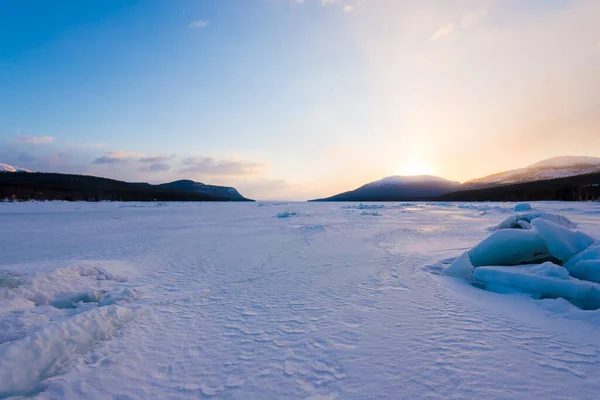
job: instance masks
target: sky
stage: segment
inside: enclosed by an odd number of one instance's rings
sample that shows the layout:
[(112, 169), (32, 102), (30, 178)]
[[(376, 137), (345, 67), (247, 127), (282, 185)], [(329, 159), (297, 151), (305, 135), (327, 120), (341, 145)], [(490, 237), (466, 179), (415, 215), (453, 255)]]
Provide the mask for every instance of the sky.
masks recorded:
[(600, 155), (600, 0), (312, 0), (92, 0), (0, 0), (0, 162), (37, 171), (91, 174), (130, 181), (159, 183), (182, 179), (235, 187), (248, 197), (265, 200), (303, 200), (332, 195), (390, 175), (432, 174), (459, 182), (525, 166), (546, 158), (563, 155)]

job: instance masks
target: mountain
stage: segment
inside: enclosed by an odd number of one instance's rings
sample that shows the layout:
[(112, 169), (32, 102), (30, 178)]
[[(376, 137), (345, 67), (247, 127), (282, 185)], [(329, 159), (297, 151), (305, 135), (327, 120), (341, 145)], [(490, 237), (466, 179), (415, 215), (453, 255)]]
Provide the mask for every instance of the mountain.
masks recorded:
[(476, 186), (470, 189), (461, 188), (461, 190), (445, 194), (432, 200), (437, 201), (467, 201), (471, 202), (482, 201), (513, 201), (517, 202), (528, 201), (581, 201), (600, 200), (600, 172), (578, 175), (568, 177), (524, 182), (510, 184), (486, 186)]
[(157, 185), (161, 187), (193, 193), (198, 193), (217, 196), (227, 198), (233, 201), (248, 201), (248, 199), (242, 196), (235, 188), (211, 185), (208, 185), (190, 180), (179, 180), (173, 182)]
[(364, 185), (354, 190), (322, 199), (312, 201), (402, 201), (419, 200), (433, 198), (443, 194), (455, 191), (461, 187), (460, 183), (433, 176), (425, 175), (419, 176), (392, 176), (373, 182)]
[[(196, 192), (145, 183), (133, 183), (92, 176), (52, 173), (29, 172), (29, 173), (0, 173), (0, 199), (11, 198), (22, 200), (57, 200), (80, 201), (224, 201), (252, 201), (242, 197), (237, 199), (229, 192), (228, 196), (223, 196), (211, 193)], [(6, 168), (9, 172), (14, 170)]]
[(600, 172), (600, 158), (595, 157), (573, 156), (564, 156), (551, 158), (535, 163), (524, 168), (493, 174), (485, 177), (471, 180), (464, 183), (461, 190), (473, 189), (494, 186), (520, 183), (551, 179), (555, 179)]
[(15, 167), (7, 164), (1, 163), (0, 164), (0, 173), (3, 172), (31, 172), (31, 171), (26, 169), (20, 168)]

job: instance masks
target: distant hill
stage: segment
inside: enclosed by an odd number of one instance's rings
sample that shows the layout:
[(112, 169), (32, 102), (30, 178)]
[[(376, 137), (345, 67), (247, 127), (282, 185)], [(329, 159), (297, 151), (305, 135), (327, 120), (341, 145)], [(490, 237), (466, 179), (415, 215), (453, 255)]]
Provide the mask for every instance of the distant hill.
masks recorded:
[[(595, 199), (595, 189), (586, 189), (587, 185), (600, 184), (594, 177), (600, 172), (600, 157), (563, 156), (547, 159), (519, 169), (499, 173), (468, 181), (462, 184), (433, 176), (393, 176), (363, 185), (357, 189), (314, 201), (385, 201), (434, 200), (481, 201), (485, 200), (504, 201), (571, 199)], [(560, 180), (564, 178), (575, 178), (579, 176), (585, 176), (584, 180), (574, 179)], [(527, 186), (537, 182), (543, 182), (539, 185)], [(545, 193), (538, 192), (543, 189)], [(514, 186), (521, 184), (525, 186)]]
[(483, 187), (472, 189), (462, 190), (450, 193), (444, 194), (432, 200), (437, 201), (579, 201), (600, 200), (600, 172), (596, 173), (579, 175), (562, 178), (550, 179)]
[(468, 181), (463, 184), (463, 190), (502, 185), (561, 178), (600, 172), (600, 158), (595, 157), (573, 156), (563, 156), (548, 159), (538, 162), (523, 168), (507, 171)]
[(233, 201), (247, 201), (248, 199), (242, 196), (235, 188), (222, 186), (208, 185), (190, 180), (180, 180), (172, 182), (158, 185), (160, 187), (193, 193), (198, 193), (223, 197)]
[(395, 176), (389, 177), (373, 182), (364, 185), (354, 190), (335, 195), (330, 197), (312, 201), (403, 201), (418, 200), (436, 197), (442, 194), (458, 190), (461, 186), (459, 182), (455, 182), (433, 176), (424, 175), (420, 176)]
[(231, 195), (225, 196), (209, 193), (195, 192), (157, 185), (153, 185), (146, 183), (132, 183), (92, 176), (51, 173), (43, 173), (33, 172), (27, 173), (12, 171), (0, 172), (0, 198), (14, 198), (22, 200), (34, 199), (39, 200), (99, 201), (107, 200), (114, 201), (252, 201), (242, 197), (234, 199)]

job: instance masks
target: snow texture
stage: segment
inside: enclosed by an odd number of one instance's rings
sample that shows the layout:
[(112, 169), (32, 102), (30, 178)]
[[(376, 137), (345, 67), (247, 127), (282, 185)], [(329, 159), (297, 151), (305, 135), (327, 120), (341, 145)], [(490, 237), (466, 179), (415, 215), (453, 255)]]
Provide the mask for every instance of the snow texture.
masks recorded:
[[(544, 247), (549, 255), (552, 241), (566, 240), (570, 253), (579, 249), (579, 238), (553, 227), (542, 236), (535, 218), (515, 220), (516, 229), (502, 229), (490, 235), (486, 228), (504, 219), (517, 204), (390, 203), (378, 209), (344, 208), (335, 203), (189, 203), (147, 204), (46, 202), (42, 203), (0, 203), (0, 397), (48, 399), (193, 399), (210, 397), (218, 399), (466, 399), (595, 399), (600, 391), (600, 311), (590, 310), (598, 306), (597, 262), (600, 258), (600, 243), (594, 243), (560, 266), (561, 261), (531, 265), (473, 267), (484, 260), (515, 262), (533, 257), (542, 262), (531, 250)], [(535, 210), (546, 215), (562, 213), (590, 237), (600, 237), (600, 204), (532, 203)], [(498, 254), (501, 243), (487, 243), (487, 251), (465, 253), (489, 236), (514, 241), (519, 256)], [(384, 213), (384, 217), (362, 217), (363, 211)], [(293, 209), (294, 217), (274, 218)]]

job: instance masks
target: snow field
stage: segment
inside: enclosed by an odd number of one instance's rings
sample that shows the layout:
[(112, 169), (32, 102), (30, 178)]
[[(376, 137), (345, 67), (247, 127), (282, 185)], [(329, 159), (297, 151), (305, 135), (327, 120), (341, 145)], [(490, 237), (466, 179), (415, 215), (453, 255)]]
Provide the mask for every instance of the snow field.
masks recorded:
[[(526, 250), (523, 257), (533, 256), (538, 264), (524, 267), (542, 294), (523, 294), (530, 280), (493, 275), (491, 281), (502, 284), (497, 293), (473, 285), (472, 275), (504, 268), (514, 272), (522, 266), (473, 266), (465, 253), (491, 234), (485, 229), (504, 220), (517, 204), (402, 203), (350, 205), (334, 203), (186, 204), (148, 204), (22, 203), (0, 204), (0, 334), (4, 334), (0, 348), (0, 398), (12, 395), (44, 399), (169, 398), (268, 399), (463, 398), (595, 399), (600, 388), (599, 312), (574, 305), (588, 286), (558, 286), (544, 279), (595, 285), (575, 277), (570, 261), (586, 275), (596, 259), (593, 244), (562, 264), (544, 238), (552, 265)], [(590, 238), (600, 237), (600, 204), (534, 203), (535, 213), (562, 214)], [(461, 254), (463, 279), (444, 276), (443, 271)], [(537, 232), (535, 217), (519, 228), (510, 231)], [(568, 251), (578, 251), (581, 236), (569, 236)], [(544, 298), (550, 290), (561, 290), (557, 299)], [(292, 218), (274, 218), (287, 211), (298, 213)], [(361, 216), (364, 211), (381, 213), (378, 217)]]

